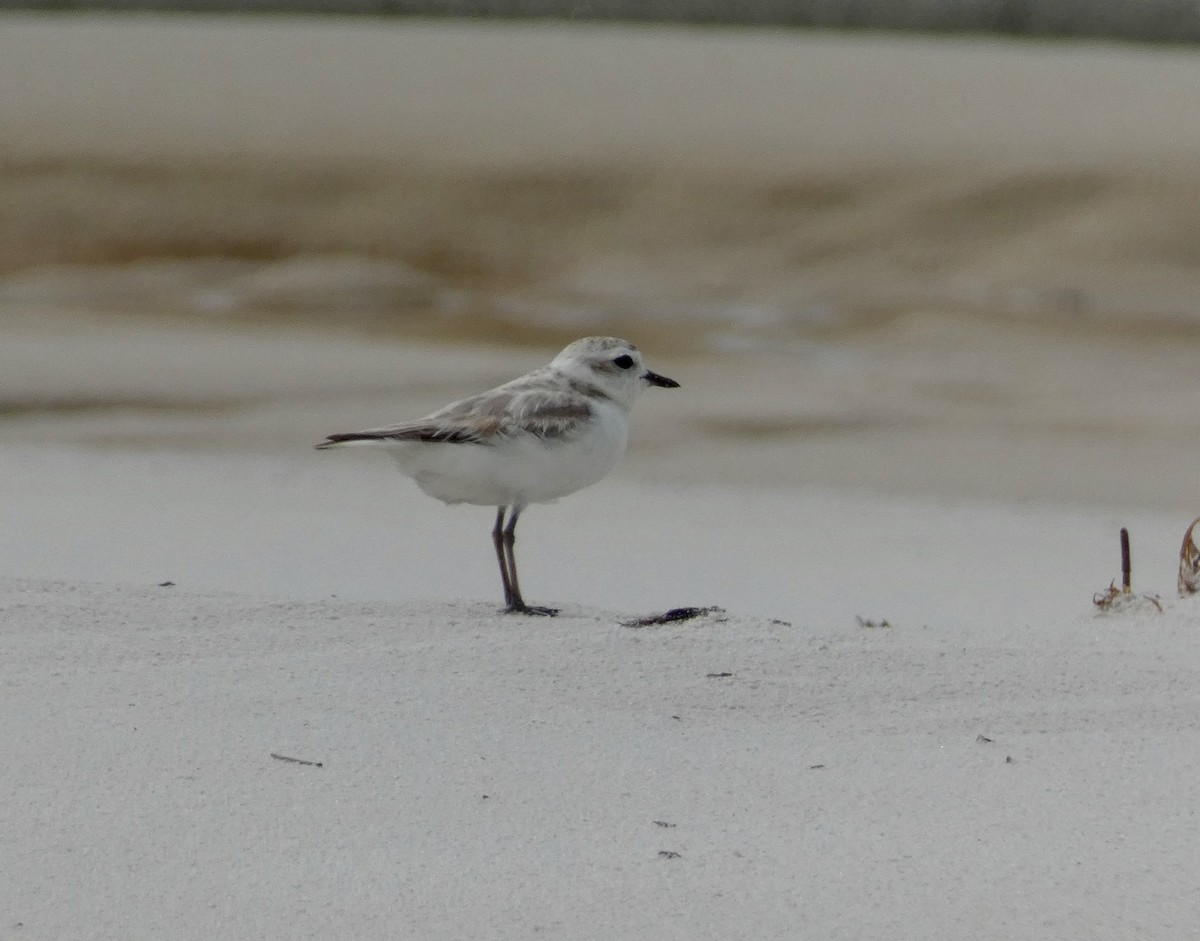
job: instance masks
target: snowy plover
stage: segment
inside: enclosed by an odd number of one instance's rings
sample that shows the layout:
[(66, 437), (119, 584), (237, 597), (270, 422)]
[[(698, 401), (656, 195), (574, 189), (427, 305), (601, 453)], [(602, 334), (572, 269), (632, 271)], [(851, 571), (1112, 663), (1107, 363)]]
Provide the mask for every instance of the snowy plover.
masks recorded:
[(462, 503), (498, 507), (492, 537), (501, 572), (506, 611), (542, 615), (555, 615), (555, 609), (526, 605), (520, 592), (514, 551), (515, 529), (519, 516), (530, 503), (549, 503), (599, 481), (615, 464), (626, 449), (629, 413), (635, 399), (649, 386), (676, 388), (679, 383), (646, 369), (637, 347), (613, 337), (589, 337), (572, 342), (548, 365), (491, 390), (451, 404), (423, 418), (383, 428), (330, 435), (317, 449), (362, 445), (387, 448), (404, 472), (427, 494), (449, 504)]

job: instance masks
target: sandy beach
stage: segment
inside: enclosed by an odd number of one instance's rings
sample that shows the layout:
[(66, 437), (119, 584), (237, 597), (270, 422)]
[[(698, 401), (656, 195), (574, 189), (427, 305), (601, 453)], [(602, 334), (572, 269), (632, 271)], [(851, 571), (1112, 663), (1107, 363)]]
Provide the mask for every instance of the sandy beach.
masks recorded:
[(3, 731), (11, 791), (5, 800), (7, 935), (14, 937), (569, 937), (1099, 937), (1187, 935), (1194, 916), (1195, 668), (1198, 641), (1191, 604), (1151, 618), (1062, 618), (1026, 624), (985, 615), (940, 626), (898, 621), (889, 629), (823, 619), (784, 624), (741, 616), (660, 628), (624, 628), (619, 612), (575, 608), (553, 623), (496, 617), (489, 603), (277, 602), (167, 588), (8, 580), (3, 589), (6, 700), (20, 717)]
[[(374, 21), (5, 15), (0, 21), (0, 628), (5, 717), (0, 737), (0, 938), (838, 939), (1181, 939), (1200, 919), (1192, 787), (1200, 767), (1200, 640), (1195, 599), (1174, 596), (1178, 544), (1200, 505), (1198, 220), (1200, 64), (1188, 50), (777, 32)], [(545, 362), (572, 337), (623, 333), (682, 388), (642, 397), (625, 461), (600, 485), (523, 516), (519, 555), (527, 599), (564, 608), (555, 620), (502, 617), (487, 509), (438, 505), (375, 455), (311, 450), (326, 434), (419, 415)], [(1135, 597), (1104, 613), (1092, 601), (1120, 576), (1117, 533), (1132, 532)], [(629, 621), (684, 605), (719, 609), (687, 622), (634, 628)]]

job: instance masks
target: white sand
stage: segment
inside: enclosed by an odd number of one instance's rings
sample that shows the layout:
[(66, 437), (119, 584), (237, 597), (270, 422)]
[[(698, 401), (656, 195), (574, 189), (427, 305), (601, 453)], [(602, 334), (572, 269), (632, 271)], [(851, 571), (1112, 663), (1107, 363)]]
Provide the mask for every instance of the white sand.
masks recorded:
[[(500, 617), (488, 510), (439, 506), (373, 456), (309, 450), (327, 432), (420, 412), (542, 361), (546, 354), (290, 330), (111, 319), (9, 300), (0, 309), (0, 691), (0, 938), (383, 939), (1181, 939), (1200, 924), (1194, 784), (1200, 771), (1200, 635), (1195, 601), (1174, 600), (1174, 552), (1196, 507), (1195, 342), (1188, 335), (1031, 330), (962, 310), (919, 310), (884, 326), (766, 353), (691, 356), (643, 342), (652, 364), (684, 385), (640, 401), (630, 456), (610, 481), (524, 518), (518, 548), (527, 598), (566, 609), (556, 621)], [(0, 120), (6, 156), (289, 155), (302, 145), (355, 159), (454, 150), (466, 165), (543, 157), (837, 164), (869, 151), (873, 165), (983, 157), (1055, 167), (1195, 154), (1198, 70), (1190, 52), (748, 34), (447, 28), (418, 24), (198, 21), (182, 32), (160, 20), (3, 18), (0, 25)], [(1137, 589), (1163, 595), (1165, 608), (1097, 616), (1090, 598), (1118, 575), (1117, 528), (1132, 528)], [(729, 618), (634, 630), (618, 622), (678, 605), (722, 605)], [(625, 103), (610, 123), (578, 107), (586, 100)], [(643, 99), (638, 76), (668, 76)], [(420, 94), (388, 96), (394, 81)]]
[[(9, 497), (0, 502), (0, 635), (7, 720), (0, 731), (5, 933), (18, 938), (699, 938), (1181, 938), (1196, 922), (1194, 781), (1200, 772), (1197, 604), (1171, 600), (1177, 518), (1145, 511), (1070, 510), (824, 491), (649, 485), (626, 476), (526, 516), (518, 546), (528, 598), (566, 607), (558, 620), (500, 617), (487, 510), (442, 507), (402, 483), (385, 463), (351, 454), (258, 455), (133, 451), (49, 444), (0, 452)], [(1117, 575), (1116, 526), (1132, 526), (1141, 588), (1163, 593), (1167, 610), (1098, 617), (1089, 599)], [(724, 605), (731, 618), (634, 630), (618, 622), (681, 604)], [(279, 761), (271, 753), (322, 762), (322, 768)]]
[[(270, 602), (190, 590), (8, 579), (0, 587), (5, 702), (3, 800), (5, 936), (25, 938), (531, 938), (1061, 938), (1184, 938), (1200, 913), (1195, 889), (1196, 669), (1200, 648), (1194, 604), (1130, 618), (1059, 617), (1008, 621), (997, 631), (992, 616), (878, 628), (804, 615), (790, 626), (744, 617), (638, 630), (618, 625), (618, 614), (580, 608), (553, 622), (495, 617), (485, 603)], [(319, 768), (275, 760), (272, 753), (323, 763)]]

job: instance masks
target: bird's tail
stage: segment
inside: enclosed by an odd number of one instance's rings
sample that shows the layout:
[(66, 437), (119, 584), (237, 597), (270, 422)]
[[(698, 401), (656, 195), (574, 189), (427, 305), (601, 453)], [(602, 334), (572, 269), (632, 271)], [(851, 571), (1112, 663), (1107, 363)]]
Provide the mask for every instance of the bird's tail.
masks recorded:
[(324, 441), (315, 445), (315, 449), (329, 449), (368, 444), (381, 444), (381, 439), (377, 436), (362, 434), (350, 433), (331, 435)]

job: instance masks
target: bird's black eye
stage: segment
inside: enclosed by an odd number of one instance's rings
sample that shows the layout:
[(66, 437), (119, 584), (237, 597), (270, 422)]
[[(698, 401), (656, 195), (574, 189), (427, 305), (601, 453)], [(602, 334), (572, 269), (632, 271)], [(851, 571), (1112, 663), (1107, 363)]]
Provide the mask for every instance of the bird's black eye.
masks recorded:
[(630, 369), (634, 364), (634, 360), (629, 354), (623, 354), (613, 359), (613, 363), (621, 369)]

